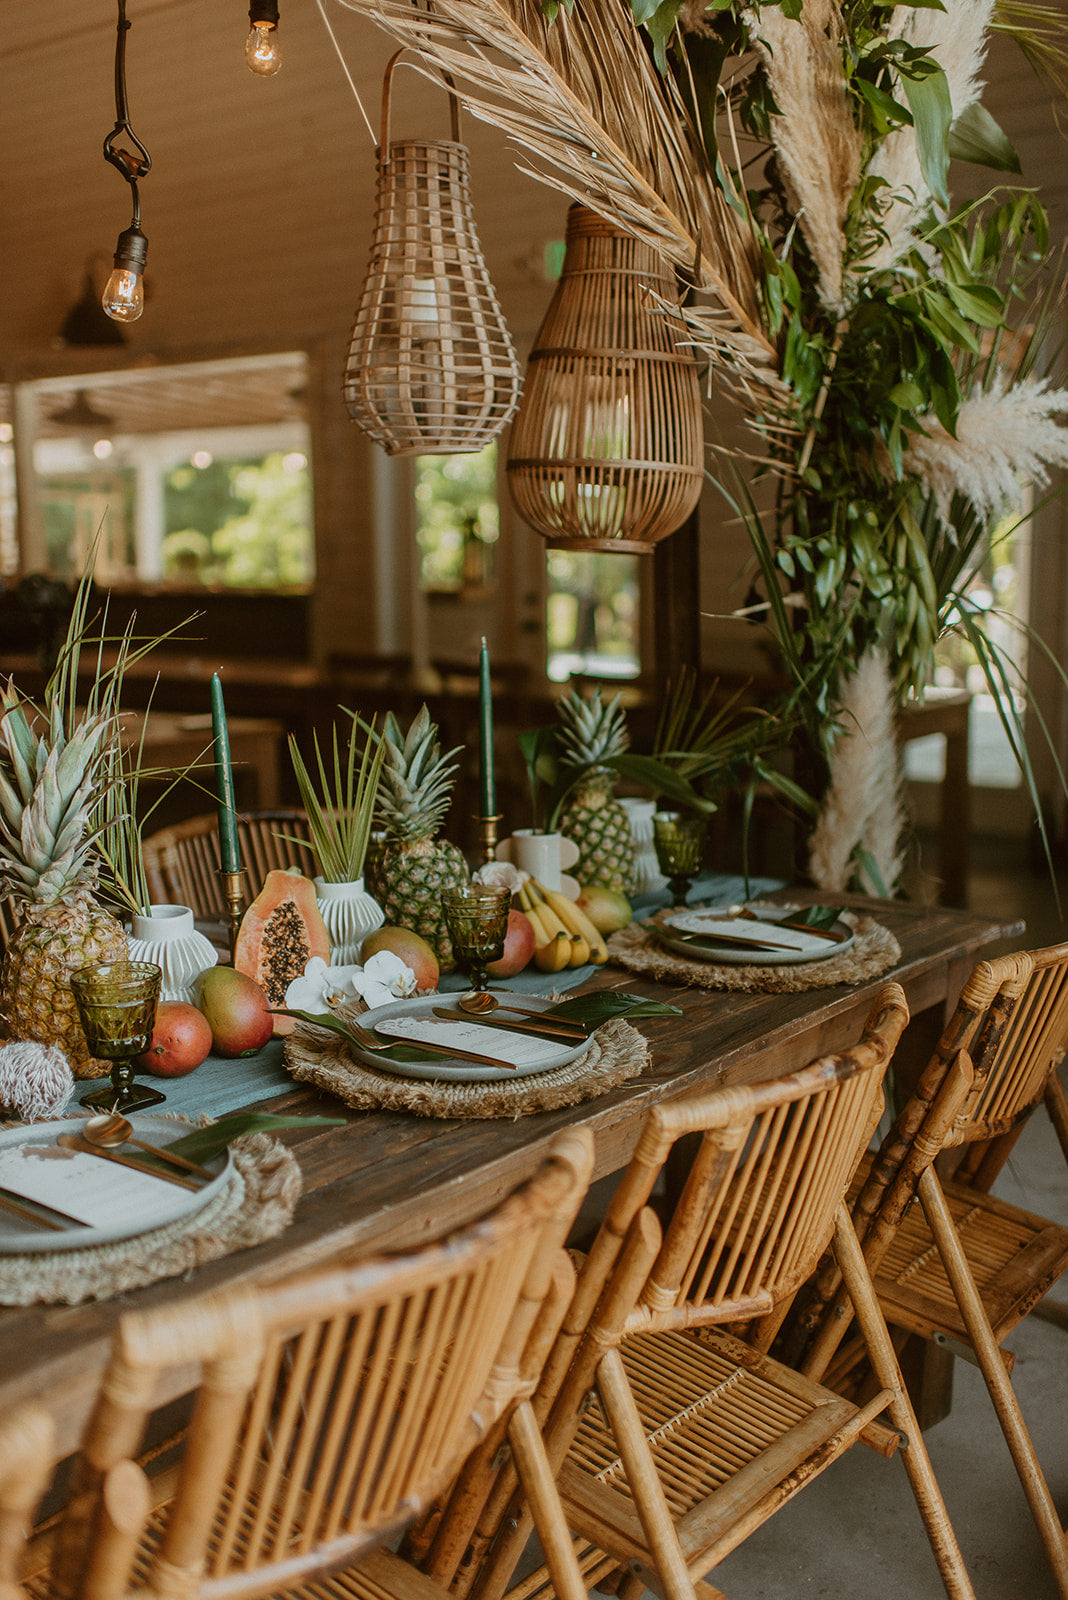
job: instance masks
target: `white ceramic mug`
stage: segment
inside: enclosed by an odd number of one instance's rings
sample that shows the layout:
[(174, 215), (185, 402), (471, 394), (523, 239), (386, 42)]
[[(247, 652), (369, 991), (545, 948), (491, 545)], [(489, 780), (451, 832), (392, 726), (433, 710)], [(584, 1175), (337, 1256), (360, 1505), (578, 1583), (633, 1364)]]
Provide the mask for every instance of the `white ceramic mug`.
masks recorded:
[(564, 869), (575, 864), (579, 858), (579, 849), (572, 841), (555, 832), (543, 833), (528, 829), (517, 830), (496, 847), (497, 859), (508, 860), (549, 889), (566, 891), (574, 880), (564, 883)]

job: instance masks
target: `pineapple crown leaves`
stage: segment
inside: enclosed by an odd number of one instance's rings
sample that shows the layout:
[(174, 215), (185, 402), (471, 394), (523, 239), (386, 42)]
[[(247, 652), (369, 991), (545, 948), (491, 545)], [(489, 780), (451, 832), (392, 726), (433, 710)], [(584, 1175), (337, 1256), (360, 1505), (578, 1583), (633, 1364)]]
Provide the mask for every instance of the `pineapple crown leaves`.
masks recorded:
[(459, 746), (442, 755), (436, 727), (425, 704), (420, 708), (405, 737), (393, 712), (387, 713), (381, 737), (384, 754), (376, 805), (376, 818), (391, 837), (415, 841), (432, 837), (438, 830), (448, 808), (458, 763)]
[(630, 752), (620, 694), (604, 705), (598, 688), (589, 702), (573, 691), (562, 699), (558, 708), (560, 721), (555, 725), (521, 732), (517, 738), (526, 764), (531, 795), (532, 827), (540, 832), (542, 812), (548, 832), (555, 829), (569, 796), (590, 779), (601, 780), (610, 773), (625, 777), (656, 795), (664, 795), (677, 804), (696, 811), (713, 812), (716, 804), (696, 791), (686, 776), (661, 757)]
[(562, 765), (566, 768), (578, 766), (586, 770), (601, 765), (628, 749), (629, 738), (621, 695), (617, 694), (604, 705), (599, 685), (587, 701), (575, 689), (562, 698), (558, 707), (560, 722), (558, 737)]

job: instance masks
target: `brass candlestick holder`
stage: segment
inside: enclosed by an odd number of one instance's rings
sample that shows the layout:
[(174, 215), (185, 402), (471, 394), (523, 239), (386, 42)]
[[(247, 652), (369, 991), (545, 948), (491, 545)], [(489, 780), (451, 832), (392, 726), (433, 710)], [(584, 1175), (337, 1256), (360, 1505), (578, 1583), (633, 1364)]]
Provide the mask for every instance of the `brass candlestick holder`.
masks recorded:
[(227, 910), (227, 918), (229, 929), (229, 947), (231, 964), (234, 964), (238, 933), (245, 905), (244, 870), (230, 871), (219, 868)]
[(496, 848), (498, 840), (498, 824), (502, 819), (503, 813), (489, 816), (477, 816), (479, 827), (479, 844), (480, 864), (488, 864), (496, 859)]

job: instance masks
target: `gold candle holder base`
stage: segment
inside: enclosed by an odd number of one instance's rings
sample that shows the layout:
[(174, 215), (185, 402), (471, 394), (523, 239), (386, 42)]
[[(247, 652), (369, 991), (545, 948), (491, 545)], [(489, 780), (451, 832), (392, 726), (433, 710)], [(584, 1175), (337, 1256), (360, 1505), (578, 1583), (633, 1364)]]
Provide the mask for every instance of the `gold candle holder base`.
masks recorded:
[(479, 827), (479, 848), (480, 864), (488, 864), (496, 859), (496, 847), (498, 840), (498, 825), (504, 814), (497, 814), (489, 816), (477, 816)]
[(244, 870), (232, 871), (219, 868), (227, 910), (227, 918), (229, 926), (229, 944), (231, 965), (235, 960), (237, 937), (245, 905)]

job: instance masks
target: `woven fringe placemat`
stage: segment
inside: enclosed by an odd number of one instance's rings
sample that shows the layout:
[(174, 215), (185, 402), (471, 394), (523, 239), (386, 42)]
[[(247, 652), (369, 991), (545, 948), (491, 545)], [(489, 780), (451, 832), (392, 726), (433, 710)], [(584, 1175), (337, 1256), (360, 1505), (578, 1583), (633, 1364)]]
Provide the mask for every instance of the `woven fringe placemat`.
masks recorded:
[(126, 1240), (84, 1248), (0, 1256), (0, 1304), (27, 1305), (40, 1303), (73, 1305), (92, 1300), (103, 1300), (161, 1279), (181, 1275), (199, 1265), (275, 1237), (289, 1224), (302, 1191), (301, 1173), (295, 1157), (280, 1141), (262, 1133), (252, 1133), (232, 1141), (233, 1174), (223, 1190), (198, 1213)]
[(606, 1092), (629, 1078), (640, 1076), (649, 1065), (649, 1047), (642, 1034), (618, 1017), (600, 1026), (583, 1055), (559, 1068), (514, 1079), (470, 1082), (416, 1080), (397, 1076), (363, 1063), (350, 1054), (345, 1040), (328, 1031), (300, 1023), (286, 1040), (285, 1062), (293, 1077), (332, 1092), (354, 1109), (398, 1111), (429, 1118), (482, 1119), (510, 1119), (576, 1104)]
[(691, 960), (665, 948), (655, 937), (635, 923), (612, 935), (608, 941), (609, 960), (633, 973), (687, 986), (738, 991), (787, 993), (860, 982), (879, 976), (900, 962), (901, 949), (893, 933), (871, 918), (844, 911), (841, 918), (854, 930), (855, 940), (847, 951), (820, 960), (782, 966), (719, 964), (702, 960)]

